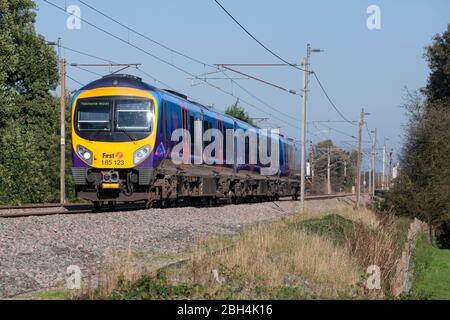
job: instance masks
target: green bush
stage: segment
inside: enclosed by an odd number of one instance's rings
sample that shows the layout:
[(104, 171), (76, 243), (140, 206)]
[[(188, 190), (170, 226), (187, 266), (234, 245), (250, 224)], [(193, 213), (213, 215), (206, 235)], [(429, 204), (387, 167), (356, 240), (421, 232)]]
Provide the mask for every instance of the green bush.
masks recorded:
[(10, 204), (57, 201), (58, 197), (59, 181), (59, 151), (58, 109), (57, 99), (49, 93), (56, 88), (58, 78), (57, 65), (57, 58), (53, 49), (47, 45), (44, 38), (36, 34), (34, 26), (35, 20), (35, 3), (30, 0), (0, 0), (0, 204)]
[[(401, 168), (399, 177), (396, 179), (394, 188), (389, 192), (383, 205), (386, 210), (394, 210), (396, 214), (412, 217), (416, 217), (429, 224), (429, 238), (433, 241), (433, 230), (440, 229), (444, 230), (443, 226), (448, 226), (450, 219), (450, 164), (448, 160), (450, 156), (450, 91), (449, 87), (450, 69), (450, 23), (447, 29), (442, 35), (435, 36), (433, 43), (427, 48), (426, 55), (430, 70), (427, 86), (419, 93), (408, 93), (405, 106), (409, 120), (406, 133), (406, 139), (400, 159)], [(444, 234), (440, 239), (445, 242), (449, 240)]]

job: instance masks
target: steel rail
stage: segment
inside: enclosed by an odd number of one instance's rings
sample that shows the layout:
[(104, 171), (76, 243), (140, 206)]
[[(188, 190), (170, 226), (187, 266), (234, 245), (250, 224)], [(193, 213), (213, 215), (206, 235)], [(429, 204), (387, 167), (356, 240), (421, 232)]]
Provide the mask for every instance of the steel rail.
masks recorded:
[[(63, 215), (78, 214), (88, 214), (90, 213), (95, 214), (113, 212), (106, 209), (105, 211), (95, 212), (93, 206), (90, 204), (67, 204), (62, 206), (58, 204), (37, 204), (35, 205), (14, 206), (4, 207), (0, 207), (0, 218), (13, 218), (35, 216)], [(313, 200), (323, 200), (351, 196), (355, 194), (339, 193), (340, 194), (320, 195), (314, 195), (306, 196), (304, 199), (308, 201)], [(133, 204), (119, 204), (115, 211), (128, 211), (141, 210), (145, 209), (145, 205), (141, 203), (137, 203)], [(49, 211), (21, 212), (21, 210), (28, 209), (45, 209), (48, 208), (56, 208), (67, 209), (64, 211)], [(18, 212), (10, 212), (2, 213), (3, 210), (12, 210)], [(279, 201), (291, 201), (286, 199)]]

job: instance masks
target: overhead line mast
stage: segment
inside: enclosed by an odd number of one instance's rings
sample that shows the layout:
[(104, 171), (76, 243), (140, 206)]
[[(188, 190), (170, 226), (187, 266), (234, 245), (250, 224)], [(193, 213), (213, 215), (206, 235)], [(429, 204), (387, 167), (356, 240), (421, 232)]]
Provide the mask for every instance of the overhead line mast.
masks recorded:
[(306, 112), (308, 93), (309, 78), (310, 70), (309, 72), (310, 63), (310, 59), (311, 53), (316, 52), (323, 52), (319, 49), (311, 49), (310, 43), (307, 46), (307, 54), (302, 63), (303, 77), (302, 101), (301, 110), (301, 169), (300, 204), (300, 210), (303, 211), (305, 210), (305, 181), (306, 177), (305, 173), (306, 165), (306, 135), (307, 129)]
[(361, 202), (361, 172), (362, 152), (362, 138), (363, 140), (362, 134), (362, 130), (365, 123), (364, 117), (369, 114), (364, 112), (364, 108), (363, 108), (360, 115), (360, 118), (358, 126), (358, 153), (357, 158), (356, 179), (356, 207), (359, 207)]
[[(65, 176), (65, 163), (66, 159), (65, 154), (65, 112), (66, 104), (65, 106), (66, 92), (66, 60), (62, 58), (61, 53), (61, 38), (58, 38), (57, 42), (47, 42), (47, 45), (53, 46), (57, 46), (58, 58), (59, 75), (60, 87), (60, 203), (62, 204), (66, 203)], [(71, 79), (75, 82), (77, 80)]]

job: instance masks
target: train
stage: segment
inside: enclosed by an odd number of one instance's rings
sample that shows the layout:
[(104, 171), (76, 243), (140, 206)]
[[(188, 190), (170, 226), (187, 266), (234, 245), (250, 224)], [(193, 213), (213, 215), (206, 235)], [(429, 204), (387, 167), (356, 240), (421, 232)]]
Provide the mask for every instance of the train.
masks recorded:
[[(172, 90), (158, 88), (144, 82), (141, 78), (127, 74), (110, 74), (87, 84), (74, 93), (71, 104), (71, 121), (72, 173), (77, 198), (92, 201), (97, 211), (107, 204), (112, 210), (117, 203), (144, 202), (147, 207), (158, 206), (162, 207), (184, 202), (214, 204), (222, 200), (237, 203), (243, 201), (267, 201), (289, 196), (296, 200), (300, 193), (300, 145), (292, 139), (245, 122), (189, 99), (186, 95)], [(266, 149), (264, 159), (260, 147), (252, 148), (255, 141), (258, 146), (265, 141)], [(267, 163), (267, 156), (274, 160), (276, 166)], [(210, 151), (208, 161), (203, 160), (206, 150)]]

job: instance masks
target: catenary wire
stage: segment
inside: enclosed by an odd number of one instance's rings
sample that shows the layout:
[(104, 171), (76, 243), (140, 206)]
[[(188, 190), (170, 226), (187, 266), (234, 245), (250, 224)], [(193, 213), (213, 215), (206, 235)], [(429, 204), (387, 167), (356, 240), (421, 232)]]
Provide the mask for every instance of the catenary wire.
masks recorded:
[[(124, 28), (132, 32), (153, 43), (158, 45), (167, 50), (199, 64), (210, 67), (210, 68), (217, 69), (217, 66), (212, 65), (176, 50), (169, 47), (160, 42), (155, 40), (131, 27), (105, 13), (99, 9), (81, 0), (78, 1), (92, 10), (103, 16)], [(218, 71), (221, 72), (235, 85), (238, 86), (241, 90), (245, 91), (248, 95), (264, 105), (270, 109), (285, 116), (290, 119), (292, 118), (292, 115), (289, 115), (272, 106), (263, 100), (259, 98), (230, 77), (222, 69)], [(201, 77), (197, 76), (192, 79), (198, 79)]]
[[(251, 107), (260, 111), (264, 111), (258, 107), (251, 103), (237, 96), (233, 93), (231, 93), (209, 82), (204, 79), (200, 78), (178, 66), (153, 54), (146, 50), (104, 29), (90, 22), (83, 18), (77, 17), (82, 21), (96, 29), (124, 43), (140, 51), (165, 64), (170, 66), (183, 73), (202, 81), (208, 85), (223, 93), (231, 96), (241, 101), (247, 105)], [(267, 112), (265, 112), (274, 118), (285, 123), (291, 127), (298, 129), (300, 128), (293, 125), (286, 122), (286, 121), (279, 118)], [(66, 13), (66, 11), (61, 7), (47, 0), (42, 0), (52, 6)]]

